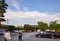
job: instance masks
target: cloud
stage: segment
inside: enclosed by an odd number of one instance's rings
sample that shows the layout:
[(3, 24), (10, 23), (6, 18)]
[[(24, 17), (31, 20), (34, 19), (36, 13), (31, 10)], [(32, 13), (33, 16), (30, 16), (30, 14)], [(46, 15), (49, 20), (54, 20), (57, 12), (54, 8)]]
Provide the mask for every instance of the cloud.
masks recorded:
[(16, 8), (18, 11), (20, 9), (19, 5), (17, 1), (18, 0), (11, 0), (12, 2), (12, 6)]
[[(18, 10), (21, 8), (21, 4), (25, 1), (23, 0), (11, 0), (12, 6)], [(20, 1), (20, 2), (19, 3), (19, 1)]]
[(9, 19), (9, 24), (19, 25), (28, 24), (37, 24), (38, 21), (42, 21), (48, 23), (51, 21), (58, 20), (60, 23), (59, 19), (60, 21), (60, 17), (57, 15), (60, 15), (60, 13), (52, 14), (44, 13), (36, 11), (29, 11), (25, 12), (21, 11), (13, 11), (8, 9), (6, 14), (5, 15), (5, 19)]

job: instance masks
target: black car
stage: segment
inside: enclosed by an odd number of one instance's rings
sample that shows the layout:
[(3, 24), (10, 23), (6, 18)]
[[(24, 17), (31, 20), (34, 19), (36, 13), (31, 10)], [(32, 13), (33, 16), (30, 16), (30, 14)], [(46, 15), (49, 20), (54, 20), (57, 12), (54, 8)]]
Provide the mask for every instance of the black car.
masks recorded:
[(45, 31), (41, 31), (40, 33), (36, 34), (36, 37), (44, 37), (55, 38), (57, 36), (56, 33), (57, 32)]
[(0, 35), (3, 35), (4, 31), (5, 30), (0, 30)]

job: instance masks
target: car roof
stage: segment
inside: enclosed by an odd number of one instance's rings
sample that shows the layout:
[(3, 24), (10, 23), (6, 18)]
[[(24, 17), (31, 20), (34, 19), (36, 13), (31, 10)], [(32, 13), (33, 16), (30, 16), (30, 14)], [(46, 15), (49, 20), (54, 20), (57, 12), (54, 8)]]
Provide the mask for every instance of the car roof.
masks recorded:
[(50, 31), (42, 31), (45, 32), (52, 32)]
[(1, 31), (6, 31), (4, 30), (0, 30)]

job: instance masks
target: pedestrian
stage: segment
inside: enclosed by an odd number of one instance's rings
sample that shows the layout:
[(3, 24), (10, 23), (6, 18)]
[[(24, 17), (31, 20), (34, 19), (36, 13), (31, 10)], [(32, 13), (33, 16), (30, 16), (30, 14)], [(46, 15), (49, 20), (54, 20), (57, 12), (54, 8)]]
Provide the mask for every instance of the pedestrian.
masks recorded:
[(5, 37), (6, 32), (5, 30), (3, 34), (4, 38), (4, 41), (7, 41)]
[(19, 32), (19, 41), (22, 41), (22, 32)]
[(10, 31), (6, 30), (6, 32), (4, 34), (5, 41), (11, 41), (11, 36)]

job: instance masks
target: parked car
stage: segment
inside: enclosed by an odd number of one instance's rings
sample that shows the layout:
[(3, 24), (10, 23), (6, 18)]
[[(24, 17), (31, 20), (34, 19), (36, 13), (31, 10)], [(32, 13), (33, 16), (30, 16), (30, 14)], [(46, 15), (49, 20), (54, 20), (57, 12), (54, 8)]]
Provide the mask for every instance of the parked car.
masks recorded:
[(45, 37), (52, 38), (56, 38), (57, 34), (56, 36), (56, 32), (46, 31), (41, 31), (40, 33), (36, 34), (36, 37)]
[(60, 31), (58, 31), (56, 32), (58, 37), (60, 37)]
[(15, 30), (13, 31), (17, 33), (22, 32), (22, 30)]
[(3, 35), (4, 31), (5, 30), (0, 30), (0, 35)]

